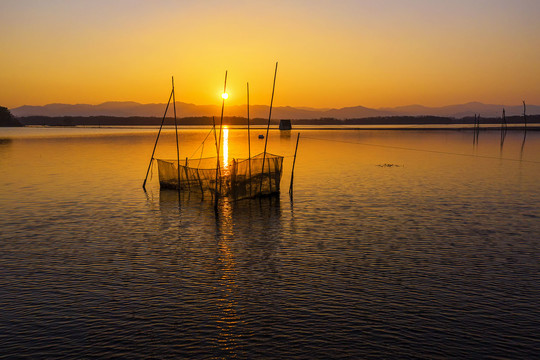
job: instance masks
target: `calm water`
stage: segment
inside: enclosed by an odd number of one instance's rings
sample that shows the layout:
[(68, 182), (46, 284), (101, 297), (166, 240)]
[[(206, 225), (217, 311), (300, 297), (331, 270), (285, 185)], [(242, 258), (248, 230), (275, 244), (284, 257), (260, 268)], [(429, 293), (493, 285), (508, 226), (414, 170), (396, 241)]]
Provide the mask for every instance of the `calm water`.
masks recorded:
[[(302, 130), (295, 172), (294, 202), (287, 196), (296, 133), (270, 131), (269, 152), (286, 155), (280, 198), (221, 203), (216, 216), (210, 203), (195, 197), (179, 200), (176, 191), (159, 191), (156, 170), (144, 193), (141, 187), (156, 134), (155, 129), (0, 129), (0, 358), (274, 358), (278, 359), (379, 358), (537, 358), (540, 341), (540, 132), (529, 132), (523, 145), (523, 132), (508, 132), (502, 150), (499, 131), (481, 132), (476, 146), (471, 131), (338, 131)], [(209, 129), (181, 129), (181, 157), (213, 156), (215, 151), (212, 136), (199, 148)], [(225, 135), (227, 157), (246, 156), (246, 132), (231, 128)], [(159, 144), (156, 157), (174, 158), (176, 149), (170, 129)], [(262, 151), (263, 144), (255, 130), (251, 141), (253, 154)]]

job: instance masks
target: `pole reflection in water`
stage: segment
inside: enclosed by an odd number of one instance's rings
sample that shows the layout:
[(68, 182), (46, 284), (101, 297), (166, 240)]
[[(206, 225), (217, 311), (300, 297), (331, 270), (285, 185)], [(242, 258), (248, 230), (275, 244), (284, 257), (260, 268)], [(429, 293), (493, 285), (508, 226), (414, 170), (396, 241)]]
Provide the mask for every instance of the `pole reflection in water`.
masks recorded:
[(523, 160), (524, 147), (525, 145), (527, 135), (527, 131), (526, 126), (524, 131), (523, 138), (521, 145), (520, 152), (520, 160)]

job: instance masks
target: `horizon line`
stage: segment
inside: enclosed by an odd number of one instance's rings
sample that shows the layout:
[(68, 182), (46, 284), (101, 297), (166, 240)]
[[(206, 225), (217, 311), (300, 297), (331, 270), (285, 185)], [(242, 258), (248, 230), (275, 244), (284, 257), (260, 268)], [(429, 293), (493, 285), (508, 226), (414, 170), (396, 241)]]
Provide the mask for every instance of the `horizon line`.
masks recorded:
[[(435, 106), (431, 105), (423, 105), (419, 103), (415, 103), (404, 105), (390, 105), (379, 107), (371, 107), (363, 105), (350, 105), (339, 107), (317, 107), (301, 105), (281, 105), (273, 106), (284, 108), (289, 107), (299, 109), (330, 110), (336, 110), (350, 108), (362, 107), (368, 109), (379, 110), (400, 108), (407, 107), (422, 107), (430, 109), (440, 108), (463, 105), (469, 105), (474, 104), (492, 106), (512, 107), (523, 106), (523, 103), (516, 104), (512, 105), (492, 103), (486, 103), (479, 101), (468, 101), (461, 103), (451, 103), (451, 104)], [(27, 104), (9, 108), (7, 109), (12, 110), (24, 107), (43, 107), (53, 105), (82, 106), (98, 106), (110, 103), (131, 103), (139, 105), (162, 105), (166, 102), (149, 102), (145, 103), (131, 100), (110, 100), (98, 103), (72, 103), (54, 102), (41, 105), (33, 105)], [(188, 105), (199, 106), (221, 106), (218, 104), (199, 104), (177, 100), (176, 103), (180, 103)], [(253, 104), (249, 107), (260, 106), (270, 107), (266, 104)], [(242, 104), (230, 105), (230, 107), (243, 106), (247, 106), (247, 102)], [(525, 102), (527, 106), (540, 106), (535, 104)]]

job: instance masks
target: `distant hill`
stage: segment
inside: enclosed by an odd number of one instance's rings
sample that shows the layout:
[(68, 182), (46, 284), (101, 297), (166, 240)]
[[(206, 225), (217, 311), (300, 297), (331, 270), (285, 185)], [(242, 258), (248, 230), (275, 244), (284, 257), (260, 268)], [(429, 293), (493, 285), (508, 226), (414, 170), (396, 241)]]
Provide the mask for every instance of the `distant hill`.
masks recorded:
[[(504, 108), (507, 116), (518, 116), (523, 114), (523, 105), (510, 106), (490, 104), (485, 104), (478, 102), (470, 102), (465, 104), (452, 105), (440, 107), (428, 107), (420, 105), (414, 105), (390, 108), (383, 108), (378, 110), (385, 110), (390, 111), (397, 115), (404, 116), (442, 116), (458, 118), (470, 117), (478, 114), (483, 117), (502, 117), (502, 109)], [(536, 114), (540, 114), (540, 106), (534, 105), (527, 105), (527, 114), (531, 115)]]
[[(347, 107), (336, 109), (320, 109), (301, 107), (294, 107), (286, 106), (273, 108), (272, 115), (273, 119), (317, 119), (322, 118), (347, 119), (356, 119), (372, 117), (403, 116), (435, 116), (457, 118), (469, 117), (479, 113), (482, 117), (500, 117), (504, 106), (507, 116), (517, 116), (522, 114), (523, 110), (522, 105), (508, 106), (470, 102), (470, 103), (437, 107), (427, 107), (420, 105), (415, 105), (387, 108), (372, 109), (361, 106)], [(56, 117), (71, 116), (103, 116), (126, 117), (161, 117), (167, 105), (162, 103), (142, 104), (135, 102), (106, 102), (98, 105), (82, 104), (50, 104), (42, 106), (23, 106), (11, 109), (12, 114), (17, 117), (40, 116)], [(220, 105), (198, 105), (180, 102), (176, 102), (177, 113), (179, 117), (196, 117), (219, 116), (221, 109)], [(225, 111), (226, 116), (233, 117), (244, 117), (246, 113), (246, 105), (226, 106)], [(267, 105), (252, 105), (250, 109), (250, 117), (255, 118), (267, 118), (269, 109)], [(540, 114), (540, 105), (527, 105), (527, 115)]]

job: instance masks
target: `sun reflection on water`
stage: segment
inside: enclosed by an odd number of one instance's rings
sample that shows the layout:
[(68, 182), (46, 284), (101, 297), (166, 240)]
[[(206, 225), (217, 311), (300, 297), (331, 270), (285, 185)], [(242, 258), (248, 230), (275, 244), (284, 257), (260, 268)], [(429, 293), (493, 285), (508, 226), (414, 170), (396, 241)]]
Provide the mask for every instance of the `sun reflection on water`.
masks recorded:
[(229, 159), (229, 155), (228, 157), (229, 151), (229, 130), (227, 126), (226, 125), (223, 129), (223, 167), (228, 170), (229, 163), (228, 165)]
[[(223, 203), (221, 220), (217, 223), (218, 229), (218, 267), (221, 273), (218, 281), (220, 292), (219, 307), (221, 311), (217, 323), (219, 333), (217, 341), (221, 352), (227, 354), (227, 358), (235, 358), (238, 350), (238, 336), (239, 326), (242, 322), (236, 309), (238, 305), (236, 299), (235, 295), (238, 286), (236, 282), (237, 275), (236, 262), (234, 254), (230, 246), (234, 235), (232, 216), (232, 205), (227, 201)], [(224, 144), (228, 144), (225, 140)]]

